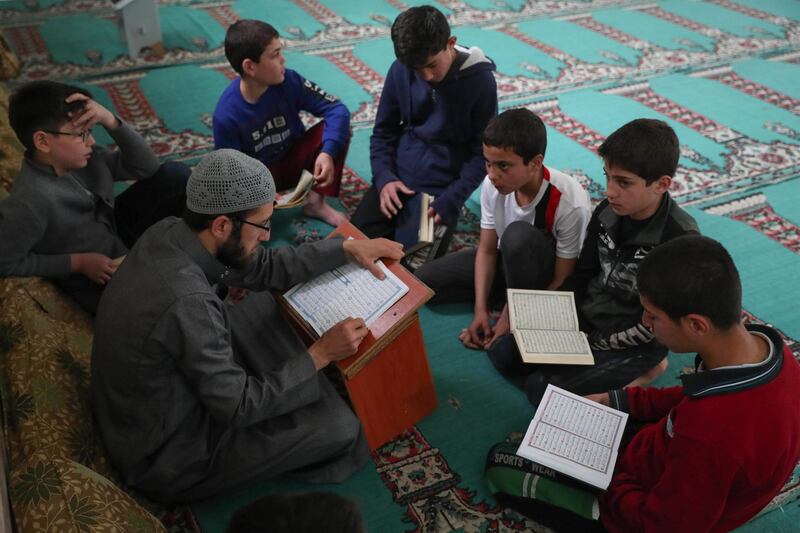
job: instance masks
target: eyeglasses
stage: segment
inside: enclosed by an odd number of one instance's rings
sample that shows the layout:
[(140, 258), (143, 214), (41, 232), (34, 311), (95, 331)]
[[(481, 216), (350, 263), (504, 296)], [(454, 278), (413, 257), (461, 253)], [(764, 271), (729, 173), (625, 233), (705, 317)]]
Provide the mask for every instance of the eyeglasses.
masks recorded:
[(57, 131), (47, 130), (41, 130), (54, 135), (64, 135), (76, 137), (80, 137), (82, 142), (85, 144), (89, 137), (92, 133), (90, 129), (87, 129), (77, 133)]
[(235, 220), (241, 223), (249, 225), (260, 229), (267, 232), (271, 232), (271, 219), (266, 221), (267, 222), (263, 225), (255, 223), (239, 218), (231, 217)]

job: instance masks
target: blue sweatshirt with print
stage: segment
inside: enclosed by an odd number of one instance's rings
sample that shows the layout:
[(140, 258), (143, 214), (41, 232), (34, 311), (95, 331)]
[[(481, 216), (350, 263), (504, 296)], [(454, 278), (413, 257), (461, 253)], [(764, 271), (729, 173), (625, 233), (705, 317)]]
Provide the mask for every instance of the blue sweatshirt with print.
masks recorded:
[(283, 83), (271, 87), (252, 105), (242, 97), (239, 87), (240, 77), (235, 78), (221, 95), (213, 115), (213, 132), (215, 149), (229, 148), (238, 150), (258, 159), (268, 165), (283, 158), (297, 139), (304, 135), (305, 129), (298, 112), (302, 110), (324, 119), (322, 151), (335, 157), (345, 145), (350, 134), (350, 112), (340, 100), (291, 69), (286, 69)]

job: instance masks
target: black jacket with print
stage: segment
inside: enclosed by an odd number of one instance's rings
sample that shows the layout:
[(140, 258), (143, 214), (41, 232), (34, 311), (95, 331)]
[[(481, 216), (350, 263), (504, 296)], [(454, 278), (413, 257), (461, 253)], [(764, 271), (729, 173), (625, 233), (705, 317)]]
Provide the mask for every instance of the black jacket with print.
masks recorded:
[(648, 252), (660, 244), (685, 234), (698, 232), (696, 221), (675, 203), (666, 192), (656, 213), (632, 236), (625, 241), (620, 230), (624, 217), (616, 216), (606, 199), (598, 205), (590, 220), (581, 252), (574, 271), (559, 290), (573, 291), (580, 316), (582, 331), (586, 332), (592, 349), (599, 350), (623, 349), (648, 343), (653, 340), (652, 334), (641, 322), (643, 309), (639, 301), (636, 279), (639, 264)]

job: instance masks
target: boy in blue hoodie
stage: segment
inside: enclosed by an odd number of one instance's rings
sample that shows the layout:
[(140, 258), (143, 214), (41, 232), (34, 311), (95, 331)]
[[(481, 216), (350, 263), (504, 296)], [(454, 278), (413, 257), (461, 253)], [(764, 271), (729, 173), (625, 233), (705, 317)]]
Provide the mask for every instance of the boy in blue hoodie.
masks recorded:
[[(273, 26), (258, 20), (239, 20), (228, 28), (225, 39), (225, 54), (231, 66), (239, 75), (225, 90), (218, 101), (213, 117), (213, 132), (215, 149), (228, 148), (238, 150), (263, 162), (273, 174), (278, 191), (295, 187), (304, 168), (314, 175), (316, 184), (310, 193), (303, 213), (337, 227), (348, 219), (324, 201), (326, 196), (337, 197), (350, 137), (350, 112), (342, 102), (293, 70), (285, 68), (285, 60), (279, 34)], [(301, 109), (324, 119), (307, 130), (298, 115)]]
[[(493, 76), (494, 64), (478, 47), (466, 48), (458, 46), (444, 15), (430, 5), (411, 8), (400, 14), (392, 25), (391, 35), (397, 60), (392, 64), (386, 77), (370, 142), (370, 153), (373, 181), (351, 221), (368, 236), (394, 238), (407, 246), (415, 244), (396, 232), (420, 193), (424, 192), (436, 197), (428, 213), (438, 225), (444, 223), (452, 233), (461, 207), (485, 176), (481, 136), (490, 119), (497, 114), (496, 84)], [(450, 235), (446, 234), (439, 249), (445, 252)]]

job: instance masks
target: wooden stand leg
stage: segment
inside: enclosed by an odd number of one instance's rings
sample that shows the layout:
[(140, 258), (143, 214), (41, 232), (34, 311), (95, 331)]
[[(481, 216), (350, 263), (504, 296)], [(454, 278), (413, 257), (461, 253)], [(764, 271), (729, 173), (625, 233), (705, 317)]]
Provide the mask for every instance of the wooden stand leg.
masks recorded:
[(416, 314), (406, 329), (354, 376), (345, 381), (354, 408), (363, 426), (366, 438), (372, 450), (376, 449), (412, 426), (434, 410), (437, 404), (437, 399), (428, 362), (418, 315)]

